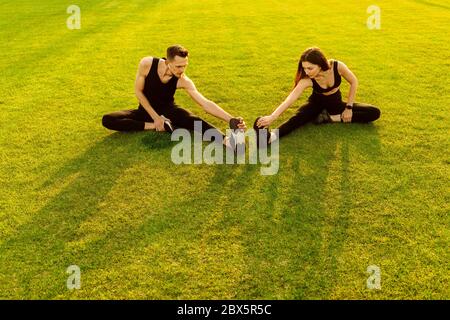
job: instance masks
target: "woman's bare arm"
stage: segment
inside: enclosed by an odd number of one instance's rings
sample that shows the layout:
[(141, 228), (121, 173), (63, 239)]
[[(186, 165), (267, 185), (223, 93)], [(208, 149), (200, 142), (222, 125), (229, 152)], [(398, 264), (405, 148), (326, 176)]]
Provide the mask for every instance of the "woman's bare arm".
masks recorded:
[(301, 79), (295, 88), (291, 92), (285, 100), (273, 111), (271, 115), (262, 117), (258, 120), (257, 127), (264, 127), (268, 126), (282, 114), (286, 110), (299, 98), (305, 89), (312, 86), (312, 83), (310, 79)]

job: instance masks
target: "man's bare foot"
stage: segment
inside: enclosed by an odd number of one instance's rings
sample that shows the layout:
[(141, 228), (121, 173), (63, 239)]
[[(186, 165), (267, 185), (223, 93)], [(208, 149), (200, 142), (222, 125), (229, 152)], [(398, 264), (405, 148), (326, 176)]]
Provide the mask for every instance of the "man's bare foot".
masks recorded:
[(144, 130), (155, 130), (155, 126), (154, 123), (150, 122), (145, 122)]

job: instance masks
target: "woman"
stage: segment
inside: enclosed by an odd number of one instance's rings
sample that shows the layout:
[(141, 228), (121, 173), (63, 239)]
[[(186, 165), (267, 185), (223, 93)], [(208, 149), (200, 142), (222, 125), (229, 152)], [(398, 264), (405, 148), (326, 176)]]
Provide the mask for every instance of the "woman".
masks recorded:
[[(318, 48), (309, 48), (301, 55), (295, 80), (295, 85), (293, 90), (282, 104), (278, 106), (271, 115), (257, 118), (254, 124), (254, 129), (258, 131), (262, 128), (266, 128), (274, 121), (288, 108), (298, 99), (305, 89), (312, 87), (314, 91), (309, 98), (307, 103), (302, 106), (295, 115), (279, 127), (278, 136), (273, 132), (267, 136), (268, 143), (270, 143), (303, 125), (317, 119), (319, 123), (324, 122), (350, 122), (367, 123), (375, 120), (380, 117), (380, 110), (373, 106), (367, 104), (355, 103), (355, 99), (358, 82), (357, 78), (345, 64), (336, 60), (327, 60), (322, 51)], [(339, 89), (341, 82), (341, 75), (351, 85), (346, 103), (342, 101), (341, 94)]]

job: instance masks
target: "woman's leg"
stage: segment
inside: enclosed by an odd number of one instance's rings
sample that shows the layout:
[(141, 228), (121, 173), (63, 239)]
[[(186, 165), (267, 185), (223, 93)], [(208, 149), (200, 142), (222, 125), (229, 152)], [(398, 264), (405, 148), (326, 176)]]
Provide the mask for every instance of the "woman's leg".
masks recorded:
[(279, 137), (284, 136), (296, 129), (316, 119), (323, 109), (323, 108), (318, 105), (311, 102), (308, 102), (299, 108), (299, 109), (295, 115), (285, 122), (279, 127), (278, 126), (279, 132)]
[(361, 103), (354, 103), (353, 108), (352, 122), (359, 123), (368, 123), (377, 120), (380, 116), (381, 112), (380, 111), (377, 107), (367, 104)]
[(134, 110), (126, 110), (114, 112), (107, 114), (103, 116), (102, 121), (103, 126), (111, 130), (122, 131), (141, 131), (145, 129), (146, 123), (154, 122), (153, 121), (150, 116), (144, 111), (138, 109)]

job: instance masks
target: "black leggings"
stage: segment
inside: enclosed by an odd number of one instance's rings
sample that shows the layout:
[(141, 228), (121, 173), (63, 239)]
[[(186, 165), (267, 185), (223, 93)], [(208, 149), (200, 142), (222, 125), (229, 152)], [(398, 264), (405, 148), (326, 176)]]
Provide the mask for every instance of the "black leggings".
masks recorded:
[[(279, 127), (279, 138), (306, 124), (315, 120), (324, 109), (331, 115), (341, 114), (345, 109), (346, 104), (342, 100), (340, 91), (339, 90), (335, 93), (328, 96), (313, 93), (309, 98), (307, 103), (300, 107), (295, 115)], [(360, 103), (353, 103), (353, 113), (351, 122), (358, 123), (368, 123), (377, 120), (380, 116), (380, 110), (376, 107), (371, 105)]]
[[(153, 123), (153, 120), (145, 109), (141, 105), (138, 109), (126, 110), (109, 113), (103, 116), (102, 121), (103, 126), (109, 129), (119, 131), (140, 131), (144, 130), (145, 122), (149, 122)], [(201, 121), (202, 125), (202, 133), (209, 129), (215, 129), (221, 132), (205, 121), (186, 110), (178, 106), (174, 105), (162, 109), (154, 110), (159, 114), (171, 120), (171, 123), (174, 129), (179, 128), (184, 128), (190, 130), (194, 130), (194, 121)]]

